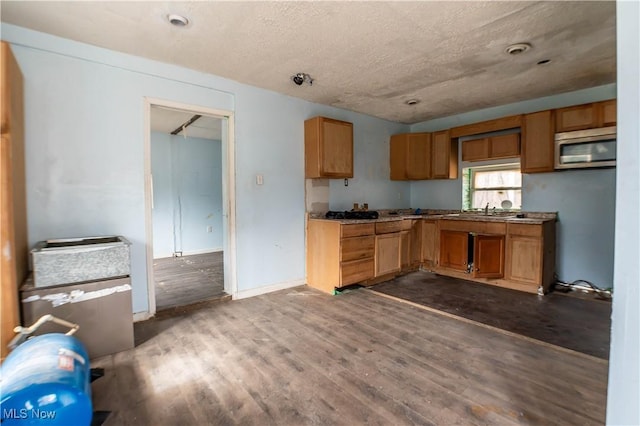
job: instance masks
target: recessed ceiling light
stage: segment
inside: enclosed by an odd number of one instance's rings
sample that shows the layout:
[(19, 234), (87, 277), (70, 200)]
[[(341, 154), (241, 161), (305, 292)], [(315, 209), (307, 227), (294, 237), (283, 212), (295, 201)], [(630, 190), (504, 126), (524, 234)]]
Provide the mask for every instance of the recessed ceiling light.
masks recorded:
[(514, 44), (509, 46), (505, 49), (505, 53), (509, 54), (510, 55), (517, 55), (525, 52), (531, 49), (531, 45), (528, 43), (517, 43), (519, 44)]
[(175, 26), (182, 27), (187, 26), (189, 23), (189, 19), (181, 15), (175, 14), (168, 14), (167, 18), (169, 22), (170, 23)]
[(417, 99), (410, 99), (406, 101), (405, 100), (405, 104), (412, 106), (418, 104), (420, 101)]
[(539, 61), (538, 60), (537, 65), (544, 65), (549, 63), (552, 61), (549, 59), (544, 59)]

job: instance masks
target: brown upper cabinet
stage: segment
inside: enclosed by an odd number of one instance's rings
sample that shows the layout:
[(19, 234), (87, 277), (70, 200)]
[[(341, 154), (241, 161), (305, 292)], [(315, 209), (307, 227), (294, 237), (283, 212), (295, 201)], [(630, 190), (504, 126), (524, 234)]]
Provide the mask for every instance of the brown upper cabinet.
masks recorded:
[(616, 100), (605, 101), (562, 108), (556, 110), (556, 115), (555, 132), (561, 132), (573, 131), (616, 125)]
[(488, 137), (479, 139), (469, 140), (462, 142), (462, 161), (478, 161), (518, 157), (520, 154), (520, 135), (517, 133)]
[(305, 121), (305, 178), (353, 178), (353, 124), (351, 123), (323, 117), (315, 117)]
[(390, 141), (390, 180), (396, 180), (450, 179), (457, 177), (457, 139), (452, 141), (447, 130), (433, 133), (415, 133), (392, 135)]
[(480, 138), (482, 139), (467, 140), (462, 142), (462, 161), (478, 161), (485, 160), (489, 158), (489, 138)]
[(458, 138), (452, 138), (449, 129), (432, 133), (432, 149), (431, 147), (432, 156), (431, 167), (433, 179), (456, 179), (458, 174)]
[(390, 143), (390, 176), (391, 180), (406, 180), (427, 179), (431, 178), (431, 133), (412, 133), (410, 134), (400, 134), (391, 136)]
[(554, 112), (551, 110), (548, 110), (524, 115), (521, 131), (522, 138), (521, 151), (521, 173), (533, 173), (550, 172), (554, 171), (554, 128), (553, 124)]
[(600, 106), (602, 118), (602, 123), (601, 123), (603, 127), (613, 126), (617, 124), (617, 104), (616, 99), (600, 102)]

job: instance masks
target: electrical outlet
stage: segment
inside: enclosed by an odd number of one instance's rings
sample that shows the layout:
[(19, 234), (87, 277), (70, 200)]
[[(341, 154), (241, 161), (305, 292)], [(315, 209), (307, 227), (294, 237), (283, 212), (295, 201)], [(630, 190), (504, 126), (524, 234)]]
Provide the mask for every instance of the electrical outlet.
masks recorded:
[(264, 181), (263, 179), (263, 175), (257, 174), (256, 177), (256, 184), (259, 185), (263, 185)]
[(212, 232), (212, 226), (207, 226), (206, 229), (207, 232), (210, 233)]

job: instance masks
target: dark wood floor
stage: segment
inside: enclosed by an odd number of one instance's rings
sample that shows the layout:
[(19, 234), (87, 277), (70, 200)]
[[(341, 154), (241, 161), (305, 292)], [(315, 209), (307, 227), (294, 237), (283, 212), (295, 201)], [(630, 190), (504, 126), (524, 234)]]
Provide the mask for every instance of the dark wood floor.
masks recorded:
[(174, 307), (183, 306), (200, 302), (214, 300), (228, 296), (224, 291), (223, 251), (203, 254), (168, 258), (154, 259), (154, 270), (156, 305), (156, 310), (161, 310)]
[(105, 425), (204, 425), (208, 424), (279, 425), (371, 424), (382, 425), (417, 424), (453, 425), (550, 424), (574, 425), (603, 424), (605, 420), (607, 361), (527, 340), (426, 310), (361, 289), (331, 297), (303, 286), (252, 298), (228, 302), (179, 316), (135, 324), (136, 348), (95, 360), (91, 367), (105, 367), (105, 376), (92, 384), (94, 409), (113, 411)]
[(545, 342), (608, 360), (610, 342), (611, 318), (611, 305), (609, 301), (571, 297), (564, 294), (554, 292), (543, 296), (442, 276), (427, 272), (415, 272), (371, 287), (372, 290), (420, 304), (433, 309), (455, 315)]

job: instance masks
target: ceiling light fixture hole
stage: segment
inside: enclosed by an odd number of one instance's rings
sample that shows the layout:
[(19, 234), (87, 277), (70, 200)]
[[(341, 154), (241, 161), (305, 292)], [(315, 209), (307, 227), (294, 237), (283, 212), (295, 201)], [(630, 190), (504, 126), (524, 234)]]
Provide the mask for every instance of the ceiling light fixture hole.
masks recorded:
[(539, 61), (538, 60), (537, 65), (544, 65), (549, 63), (552, 61), (549, 59), (544, 59)]
[(189, 19), (181, 15), (175, 14), (169, 14), (167, 17), (169, 23), (175, 26), (180, 27), (184, 27), (188, 25), (189, 23)]
[(300, 86), (306, 81), (310, 86), (313, 85), (313, 79), (309, 74), (305, 73), (298, 73), (292, 76), (291, 77), (292, 81), (297, 85)]
[(505, 54), (506, 53), (510, 55), (517, 55), (525, 52), (531, 49), (531, 45), (528, 43), (519, 43), (508, 46), (505, 50)]
[(407, 105), (412, 106), (418, 104), (420, 101), (417, 99), (410, 99), (405, 102)]

